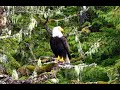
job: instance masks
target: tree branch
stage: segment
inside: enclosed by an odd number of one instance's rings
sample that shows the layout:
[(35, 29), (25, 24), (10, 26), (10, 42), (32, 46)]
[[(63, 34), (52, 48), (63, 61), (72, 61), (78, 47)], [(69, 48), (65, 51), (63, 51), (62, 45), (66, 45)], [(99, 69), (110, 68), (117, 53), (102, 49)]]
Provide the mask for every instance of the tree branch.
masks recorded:
[(44, 24), (45, 28), (50, 35), (51, 37), (52, 33), (51, 31), (52, 31), (48, 26), (47, 24), (48, 20), (48, 16)]

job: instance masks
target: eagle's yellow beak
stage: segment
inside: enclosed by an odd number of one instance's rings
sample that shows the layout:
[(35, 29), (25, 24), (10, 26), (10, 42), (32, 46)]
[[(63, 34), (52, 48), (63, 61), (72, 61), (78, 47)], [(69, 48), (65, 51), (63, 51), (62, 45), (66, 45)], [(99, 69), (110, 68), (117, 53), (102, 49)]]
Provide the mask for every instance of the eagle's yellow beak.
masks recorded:
[(59, 30), (62, 32), (64, 32), (64, 29), (60, 27)]

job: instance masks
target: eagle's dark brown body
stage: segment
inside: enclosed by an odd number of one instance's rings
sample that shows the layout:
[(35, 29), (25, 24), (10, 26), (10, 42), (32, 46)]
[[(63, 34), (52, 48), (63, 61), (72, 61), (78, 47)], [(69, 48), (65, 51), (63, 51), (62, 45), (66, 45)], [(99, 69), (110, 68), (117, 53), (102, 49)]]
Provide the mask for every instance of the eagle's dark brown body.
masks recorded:
[(51, 37), (50, 40), (50, 45), (52, 50), (56, 57), (58, 57), (58, 55), (61, 57), (65, 58), (64, 59), (64, 61), (67, 57), (67, 55), (70, 60), (71, 58), (69, 51), (69, 46), (65, 37), (64, 36), (60, 37), (56, 37), (58, 36), (54, 37)]

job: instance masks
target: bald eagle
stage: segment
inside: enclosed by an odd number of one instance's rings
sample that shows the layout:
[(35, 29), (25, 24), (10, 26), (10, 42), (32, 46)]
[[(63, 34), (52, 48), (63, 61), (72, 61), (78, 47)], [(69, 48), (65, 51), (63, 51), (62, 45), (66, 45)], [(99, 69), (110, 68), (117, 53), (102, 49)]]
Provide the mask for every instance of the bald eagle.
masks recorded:
[(60, 61), (70, 64), (70, 61), (71, 57), (69, 51), (69, 46), (67, 42), (67, 40), (63, 35), (62, 33), (63, 29), (59, 26), (55, 27), (54, 27), (52, 31), (52, 35), (50, 39), (50, 45), (53, 52), (55, 56), (56, 58), (57, 56), (57, 60)]

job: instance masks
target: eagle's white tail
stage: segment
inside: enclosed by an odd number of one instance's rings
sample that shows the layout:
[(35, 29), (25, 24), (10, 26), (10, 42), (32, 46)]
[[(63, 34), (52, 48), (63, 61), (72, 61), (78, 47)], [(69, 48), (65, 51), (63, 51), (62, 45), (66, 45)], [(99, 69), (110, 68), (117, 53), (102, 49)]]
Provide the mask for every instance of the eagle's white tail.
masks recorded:
[(66, 55), (65, 63), (69, 63), (70, 65), (70, 61), (68, 55)]

